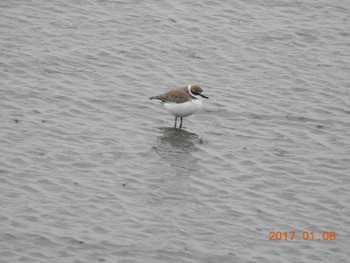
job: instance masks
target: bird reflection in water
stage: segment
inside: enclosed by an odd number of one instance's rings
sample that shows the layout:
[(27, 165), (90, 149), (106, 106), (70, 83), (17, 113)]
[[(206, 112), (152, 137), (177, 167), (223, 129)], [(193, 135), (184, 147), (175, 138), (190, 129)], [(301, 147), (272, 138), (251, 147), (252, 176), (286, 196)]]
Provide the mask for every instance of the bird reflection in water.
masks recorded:
[(186, 131), (182, 129), (170, 128), (160, 128), (162, 134), (158, 137), (157, 144), (153, 149), (164, 159), (168, 161), (171, 165), (177, 167), (182, 168), (189, 171), (189, 172), (195, 170), (197, 165), (197, 158), (191, 154), (199, 150), (199, 145), (203, 143), (203, 141), (197, 134)]

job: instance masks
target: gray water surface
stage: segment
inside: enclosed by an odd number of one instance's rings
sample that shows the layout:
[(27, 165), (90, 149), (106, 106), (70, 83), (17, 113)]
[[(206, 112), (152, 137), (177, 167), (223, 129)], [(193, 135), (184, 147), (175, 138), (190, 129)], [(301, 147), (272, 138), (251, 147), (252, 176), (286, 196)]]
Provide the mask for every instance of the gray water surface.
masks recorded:
[[(8, 1), (0, 2), (0, 262), (285, 262), (349, 262), (350, 226), (350, 77), (350, 1), (211, 1)], [(199, 112), (185, 119), (183, 130), (173, 129), (174, 118), (148, 97), (191, 83), (198, 83), (209, 98)], [(269, 240), (271, 231), (296, 232), (294, 240)], [(336, 241), (322, 241), (323, 231), (336, 233)], [(302, 232), (314, 232), (315, 240), (302, 240)]]

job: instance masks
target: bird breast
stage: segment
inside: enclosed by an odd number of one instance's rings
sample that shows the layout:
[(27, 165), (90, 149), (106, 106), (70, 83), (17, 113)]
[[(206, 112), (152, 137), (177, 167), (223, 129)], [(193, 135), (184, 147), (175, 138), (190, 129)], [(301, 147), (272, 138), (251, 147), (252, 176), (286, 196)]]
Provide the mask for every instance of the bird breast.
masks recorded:
[(163, 104), (166, 110), (173, 115), (179, 117), (186, 117), (198, 111), (198, 110), (202, 105), (202, 100), (200, 99), (194, 99), (196, 100), (192, 100), (182, 103), (165, 103)]

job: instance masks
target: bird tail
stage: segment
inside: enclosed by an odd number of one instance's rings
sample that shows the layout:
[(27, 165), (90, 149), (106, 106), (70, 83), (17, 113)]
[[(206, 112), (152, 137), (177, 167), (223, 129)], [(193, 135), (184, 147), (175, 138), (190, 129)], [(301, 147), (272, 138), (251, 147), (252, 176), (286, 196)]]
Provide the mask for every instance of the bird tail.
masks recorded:
[(151, 100), (154, 99), (160, 100), (159, 96), (153, 96), (148, 98)]

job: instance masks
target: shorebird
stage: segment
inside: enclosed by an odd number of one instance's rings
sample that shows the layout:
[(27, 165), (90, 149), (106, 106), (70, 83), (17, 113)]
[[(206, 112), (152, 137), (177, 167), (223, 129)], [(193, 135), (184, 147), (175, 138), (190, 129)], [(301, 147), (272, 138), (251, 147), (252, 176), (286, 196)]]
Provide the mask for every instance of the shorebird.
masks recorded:
[(148, 98), (152, 100), (154, 99), (160, 101), (168, 112), (175, 116), (175, 122), (174, 129), (177, 125), (177, 118), (180, 117), (181, 121), (179, 128), (182, 129), (183, 118), (188, 116), (198, 111), (198, 110), (202, 105), (202, 97), (208, 99), (208, 97), (200, 93), (204, 90), (197, 85), (189, 85), (179, 88), (173, 89), (163, 94)]

